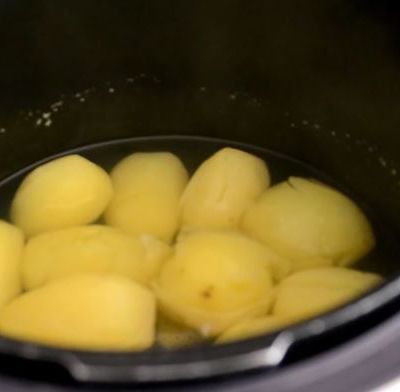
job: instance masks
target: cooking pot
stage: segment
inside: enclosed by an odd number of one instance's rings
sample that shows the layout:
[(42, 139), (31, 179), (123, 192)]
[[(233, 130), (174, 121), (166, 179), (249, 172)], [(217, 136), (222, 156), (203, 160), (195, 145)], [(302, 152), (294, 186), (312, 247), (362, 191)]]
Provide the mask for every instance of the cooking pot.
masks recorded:
[(3, 215), (15, 183), (11, 180), (28, 171), (38, 162), (72, 150), (91, 156), (103, 148), (149, 150), (169, 149), (183, 151), (191, 169), (212, 150), (223, 145), (232, 145), (253, 151), (269, 150), (272, 157), (290, 156), (294, 167), (298, 161), (305, 170), (311, 167), (350, 194), (364, 206), (377, 228), (378, 250), (365, 264), (388, 277), (383, 285), (337, 310), (273, 334), (221, 346), (202, 346), (172, 351), (157, 349), (141, 353), (92, 353), (56, 349), (0, 338), (0, 390), (20, 390), (24, 388), (110, 388), (125, 385), (128, 389), (148, 390), (209, 389), (262, 391), (365, 390), (393, 376), (395, 369), (390, 366), (400, 360), (395, 344), (399, 334), (400, 280), (398, 261), (400, 225), (400, 116), (398, 107), (400, 94), (400, 59), (397, 49), (399, 6), (395, 1), (340, 0), (222, 1), (84, 1), (53, 2), (42, 0), (31, 2), (2, 0), (0, 4), (0, 34), (2, 38), (0, 66), (0, 168)]

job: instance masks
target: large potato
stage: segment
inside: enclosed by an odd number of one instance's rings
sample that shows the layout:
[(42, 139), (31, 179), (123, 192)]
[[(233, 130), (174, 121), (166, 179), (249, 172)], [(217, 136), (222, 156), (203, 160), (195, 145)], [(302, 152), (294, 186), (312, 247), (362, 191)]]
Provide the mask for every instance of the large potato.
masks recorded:
[(154, 340), (155, 314), (155, 301), (152, 293), (129, 279), (119, 276), (82, 275), (62, 279), (48, 284), (42, 287), (19, 296), (8, 305), (4, 309), (0, 316), (0, 334), (9, 337), (54, 346), (75, 349), (104, 350), (141, 350), (150, 347)]
[(149, 237), (142, 238), (131, 236), (118, 229), (99, 225), (82, 226), (40, 234), (29, 240), (23, 252), (22, 267), (23, 282), (25, 289), (30, 290), (51, 280), (75, 274), (91, 272), (113, 274), (120, 274), (145, 284), (157, 274), (162, 260), (169, 252), (168, 246), (159, 244), (156, 240)]
[(191, 179), (183, 194), (181, 203), (182, 213), (182, 224), (186, 227), (213, 228), (219, 229), (230, 228), (237, 228), (241, 217), (246, 208), (268, 187), (270, 182), (268, 169), (264, 161), (246, 152), (231, 148), (224, 148), (213, 155), (198, 168)]
[(195, 345), (201, 343), (203, 340), (201, 335), (196, 331), (183, 325), (179, 324), (160, 315), (157, 319), (156, 332), (156, 340), (157, 344), (164, 348), (169, 349), (177, 349)]
[(21, 255), (24, 243), (24, 239), (22, 231), (14, 226), (4, 221), (0, 221), (0, 309), (21, 292), (22, 287), (20, 274), (21, 260)]
[(214, 235), (222, 239), (225, 238), (228, 240), (228, 246), (230, 242), (237, 241), (239, 247), (247, 249), (247, 251), (252, 253), (254, 256), (264, 260), (270, 267), (273, 279), (275, 282), (279, 282), (292, 272), (292, 262), (286, 258), (281, 256), (262, 243), (236, 230), (215, 230), (195, 229), (187, 230), (183, 229), (178, 233), (176, 243), (178, 244), (185, 241), (193, 235), (197, 236), (200, 235), (208, 235), (206, 234)]
[(342, 268), (336, 267), (328, 267), (324, 268), (312, 269), (298, 272), (290, 276), (282, 281), (277, 288), (276, 298), (273, 310), (273, 314), (279, 317), (283, 317), (294, 321), (309, 318), (344, 304), (360, 295), (380, 283), (382, 279), (379, 275)]
[(237, 233), (215, 232), (198, 232), (190, 235), (176, 245), (175, 254), (163, 264), (158, 278), (154, 286), (162, 311), (169, 317), (188, 326), (196, 329), (205, 336), (215, 336), (231, 325), (245, 317), (256, 316), (267, 312), (271, 304), (273, 294), (271, 265), (268, 261), (261, 245)]
[(150, 234), (160, 239), (168, 242), (172, 240), (178, 226), (179, 200), (188, 180), (188, 174), (180, 160), (173, 154), (165, 152), (156, 153), (135, 153), (120, 161), (111, 172), (111, 176), (115, 191), (114, 196), (104, 215), (106, 223), (114, 227), (118, 227), (131, 234)]
[(290, 323), (283, 318), (268, 315), (262, 317), (246, 319), (236, 324), (229, 328), (225, 331), (216, 339), (216, 343), (227, 343), (232, 342), (263, 335), (269, 333), (271, 333), (284, 328)]
[(112, 196), (112, 185), (108, 174), (100, 167), (78, 155), (71, 155), (56, 159), (40, 166), (27, 175), (19, 187), (12, 202), (11, 211), (11, 220), (29, 236), (44, 232), (93, 222), (103, 213)]
[(244, 216), (242, 224), (243, 230), (293, 261), (294, 269), (301, 269), (318, 266), (327, 266), (331, 265), (342, 266), (350, 265), (368, 253), (373, 247), (375, 243), (373, 231), (367, 219), (361, 210), (347, 197), (335, 190), (320, 183), (300, 178), (290, 178), (288, 181), (275, 186), (266, 191), (249, 209)]

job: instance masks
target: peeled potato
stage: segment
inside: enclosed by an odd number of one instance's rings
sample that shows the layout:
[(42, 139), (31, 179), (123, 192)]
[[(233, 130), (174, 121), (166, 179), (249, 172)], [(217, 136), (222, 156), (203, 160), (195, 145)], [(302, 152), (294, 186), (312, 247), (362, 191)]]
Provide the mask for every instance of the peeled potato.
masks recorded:
[(141, 350), (150, 347), (154, 340), (155, 308), (155, 301), (151, 292), (132, 281), (126, 278), (117, 276), (81, 275), (62, 279), (51, 283), (33, 291), (23, 294), (6, 306), (0, 316), (0, 333), (5, 336), (17, 339), (66, 348), (98, 350)]
[(166, 152), (158, 152), (156, 153), (136, 153), (129, 156), (116, 165), (111, 174), (115, 191), (114, 196), (104, 215), (106, 223), (114, 227), (118, 227), (131, 234), (150, 234), (167, 242), (171, 241), (178, 227), (178, 209), (179, 200), (188, 180), (188, 174), (180, 160), (173, 154)]
[(279, 282), (292, 272), (292, 264), (288, 259), (281, 256), (260, 242), (253, 239), (254, 238), (249, 237), (242, 233), (235, 230), (215, 230), (193, 229), (190, 230), (186, 229), (182, 229), (178, 234), (176, 242), (178, 244), (185, 241), (193, 235), (205, 235), (209, 234), (221, 237), (221, 239), (226, 238), (230, 241), (236, 241), (242, 248), (245, 247), (250, 252), (257, 257), (264, 260), (265, 262), (269, 264), (272, 276), (275, 282)]
[(225, 331), (216, 339), (216, 343), (226, 343), (243, 340), (245, 339), (263, 335), (265, 334), (274, 332), (287, 326), (289, 322), (283, 318), (281, 318), (274, 316), (265, 316), (263, 317), (247, 319), (236, 324), (229, 328)]
[(25, 289), (30, 290), (52, 280), (75, 274), (90, 272), (120, 274), (144, 284), (148, 283), (158, 272), (162, 259), (167, 256), (168, 246), (166, 245), (167, 250), (155, 240), (146, 237), (143, 244), (143, 238), (131, 236), (118, 229), (99, 225), (82, 226), (40, 234), (29, 240), (23, 252), (22, 269), (23, 282)]
[(268, 261), (261, 245), (237, 233), (213, 232), (199, 232), (191, 235), (177, 244), (175, 254), (163, 264), (158, 278), (154, 286), (163, 313), (173, 320), (180, 322), (199, 331), (204, 336), (215, 336), (231, 325), (245, 317), (256, 316), (266, 313), (271, 304), (273, 294), (271, 265)]
[(169, 320), (161, 315), (157, 320), (156, 335), (156, 340), (158, 344), (162, 347), (169, 349), (176, 349), (185, 347), (192, 346), (199, 343), (203, 340), (200, 334), (194, 330), (185, 326)]
[(347, 197), (335, 190), (320, 183), (300, 178), (290, 178), (288, 181), (275, 186), (266, 191), (245, 213), (242, 224), (242, 229), (251, 236), (258, 239), (276, 251), (292, 260), (294, 269), (301, 269), (318, 266), (349, 266), (365, 255), (374, 247), (375, 241), (371, 226), (362, 211)]
[(0, 221), (0, 309), (20, 293), (22, 289), (20, 274), (21, 255), (24, 243), (24, 239), (22, 231), (16, 227), (4, 221)]
[(380, 276), (376, 274), (335, 267), (328, 267), (301, 271), (296, 273), (283, 280), (277, 288), (276, 298), (273, 311), (274, 316), (282, 317), (293, 320), (299, 320), (313, 317), (319, 314), (339, 306), (359, 296), (369, 289), (379, 284), (383, 280)]
[(11, 211), (11, 220), (29, 236), (44, 232), (93, 222), (103, 213), (112, 196), (112, 186), (110, 178), (103, 169), (83, 157), (76, 155), (70, 155), (52, 161), (38, 167), (25, 177), (18, 189), (12, 202)]
[(237, 228), (240, 220), (245, 210), (269, 185), (270, 181), (268, 169), (264, 161), (246, 152), (231, 148), (224, 148), (213, 155), (198, 168), (191, 179), (183, 194), (181, 202), (183, 226), (220, 229), (231, 228)]

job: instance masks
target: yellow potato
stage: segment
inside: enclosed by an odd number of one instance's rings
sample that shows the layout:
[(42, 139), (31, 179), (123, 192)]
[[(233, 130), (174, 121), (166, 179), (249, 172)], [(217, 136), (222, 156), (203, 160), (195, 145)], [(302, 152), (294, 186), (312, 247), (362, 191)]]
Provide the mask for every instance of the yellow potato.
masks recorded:
[(104, 211), (112, 196), (112, 186), (110, 178), (104, 170), (81, 156), (71, 155), (56, 159), (40, 166), (27, 175), (19, 187), (12, 202), (11, 211), (11, 220), (29, 236), (48, 231), (55, 230), (88, 223), (95, 221)]
[(300, 178), (290, 178), (288, 181), (275, 186), (266, 191), (248, 210), (243, 217), (242, 228), (246, 233), (261, 241), (276, 251), (292, 260), (294, 268), (298, 270), (318, 266), (348, 266), (364, 256), (374, 247), (375, 241), (372, 229), (367, 219), (361, 210), (347, 197), (335, 190), (320, 183)]
[(185, 326), (169, 320), (161, 315), (157, 320), (156, 333), (156, 342), (162, 347), (169, 349), (176, 349), (195, 345), (200, 343), (204, 340), (199, 333), (194, 330), (189, 328)]
[(283, 280), (277, 288), (276, 298), (273, 310), (274, 315), (295, 321), (313, 317), (319, 314), (344, 304), (350, 300), (354, 299), (378, 284), (383, 280), (379, 275), (342, 268), (336, 267), (326, 267), (324, 268), (312, 269), (298, 272)]
[(245, 317), (256, 316), (266, 313), (270, 307), (273, 293), (271, 265), (266, 258), (262, 246), (255, 242), (237, 233), (213, 232), (198, 232), (187, 237), (177, 244), (174, 255), (164, 262), (157, 280), (154, 286), (163, 313), (173, 320), (180, 322), (199, 331), (204, 336), (215, 336), (231, 325)]
[(0, 221), (0, 309), (5, 305), (22, 291), (20, 273), (21, 255), (24, 243), (24, 239), (22, 231), (16, 227), (4, 221)]
[(262, 316), (264, 317), (255, 318), (244, 320), (236, 324), (229, 328), (220, 335), (216, 340), (216, 344), (238, 341), (274, 332), (278, 330), (286, 327), (290, 322), (282, 318), (274, 316)]
[(119, 276), (82, 275), (62, 279), (48, 284), (40, 288), (21, 295), (6, 306), (0, 316), (0, 333), (4, 336), (58, 347), (78, 349), (101, 350), (142, 350), (151, 346), (154, 341), (155, 313), (155, 301), (152, 293), (129, 279)]
[(247, 247), (248, 252), (251, 252), (261, 259), (261, 258), (270, 265), (272, 276), (275, 282), (279, 282), (292, 272), (292, 263), (286, 258), (282, 257), (262, 243), (235, 230), (224, 230), (184, 229), (177, 234), (176, 244), (178, 244), (187, 240), (191, 235), (211, 234), (218, 235), (222, 238), (228, 238), (228, 241), (236, 241), (243, 247)]
[(245, 210), (269, 185), (270, 181), (268, 169), (264, 161), (246, 152), (231, 148), (224, 148), (216, 153), (203, 163), (195, 172), (184, 192), (181, 200), (182, 218), (182, 223), (184, 227), (212, 228), (216, 229), (237, 228)]
[(118, 229), (99, 225), (87, 225), (40, 234), (30, 239), (24, 249), (22, 261), (22, 276), (25, 289), (30, 290), (52, 280), (70, 275), (90, 272), (114, 274), (120, 274), (144, 284), (148, 283), (158, 272), (162, 260), (167, 254), (163, 246), (153, 240), (146, 237), (143, 244), (143, 239), (129, 235)]
[(150, 234), (160, 239), (168, 242), (172, 240), (178, 226), (179, 200), (188, 180), (188, 174), (182, 163), (175, 155), (167, 152), (159, 152), (157, 153), (136, 153), (129, 156), (116, 165), (111, 174), (115, 191), (114, 196), (104, 215), (106, 223), (114, 227), (118, 227), (131, 234)]

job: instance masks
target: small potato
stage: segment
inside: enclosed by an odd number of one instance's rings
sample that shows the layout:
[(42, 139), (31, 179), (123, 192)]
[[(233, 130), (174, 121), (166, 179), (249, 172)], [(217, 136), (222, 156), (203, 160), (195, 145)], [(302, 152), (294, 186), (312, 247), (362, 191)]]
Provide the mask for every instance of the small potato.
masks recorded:
[(351, 265), (368, 253), (375, 245), (374, 235), (371, 226), (362, 211), (347, 197), (335, 190), (318, 182), (299, 178), (290, 178), (288, 181), (275, 186), (266, 191), (245, 213), (241, 227), (249, 235), (261, 241), (282, 255), (293, 261), (293, 266), (295, 270), (319, 266), (346, 266)]
[(166, 316), (176, 321), (196, 329), (204, 336), (215, 336), (244, 317), (256, 316), (266, 313), (270, 307), (273, 295), (271, 266), (261, 245), (237, 233), (215, 232), (198, 232), (190, 235), (177, 244), (174, 255), (164, 262), (154, 288), (160, 302), (161, 309)]
[(24, 243), (24, 239), (22, 231), (16, 227), (4, 221), (0, 221), (0, 309), (9, 302), (21, 292), (22, 288), (20, 274), (21, 255)]
[(131, 236), (118, 229), (99, 225), (82, 226), (40, 234), (29, 240), (23, 252), (22, 267), (23, 282), (25, 289), (30, 290), (42, 285), (49, 281), (75, 274), (91, 272), (107, 274), (120, 274), (144, 284), (148, 283), (158, 272), (163, 258), (169, 253), (169, 248), (165, 244), (166, 249), (154, 239), (148, 237), (142, 238)]
[(246, 209), (270, 184), (270, 179), (268, 169), (264, 161), (246, 152), (231, 148), (224, 148), (213, 155), (198, 168), (191, 179), (183, 194), (181, 202), (183, 227), (191, 227), (216, 229), (237, 228), (243, 213)]
[(117, 164), (111, 172), (111, 176), (115, 191), (114, 196), (104, 215), (106, 223), (114, 227), (118, 227), (131, 234), (149, 234), (167, 242), (171, 241), (178, 227), (179, 200), (188, 180), (188, 174), (181, 161), (173, 154), (166, 152), (159, 152), (155, 153), (134, 153)]
[(161, 315), (157, 320), (156, 335), (156, 342), (162, 347), (168, 349), (177, 349), (192, 346), (201, 343), (203, 340), (202, 336), (196, 331), (185, 326), (169, 320)]
[(273, 309), (273, 314), (278, 317), (282, 317), (295, 321), (310, 318), (344, 304), (349, 301), (354, 299), (378, 284), (383, 280), (379, 275), (342, 268), (334, 267), (323, 268), (313, 269), (298, 272), (283, 280), (277, 288), (275, 303)]
[(112, 185), (109, 176), (103, 169), (86, 159), (77, 155), (70, 155), (49, 162), (38, 167), (25, 177), (18, 189), (12, 202), (11, 211), (11, 221), (22, 229), (26, 235), (30, 236), (45, 232), (93, 222), (100, 217), (112, 197)]
[(154, 341), (155, 315), (155, 301), (152, 293), (129, 279), (119, 276), (81, 275), (58, 280), (20, 296), (6, 306), (0, 316), (0, 332), (3, 336), (53, 346), (72, 349), (99, 350), (142, 350), (151, 346)]
[(229, 328), (220, 335), (215, 341), (217, 344), (226, 343), (243, 340), (249, 338), (259, 336), (277, 331), (277, 330), (285, 328), (290, 322), (282, 318), (274, 316), (262, 316), (264, 317), (255, 318), (244, 320), (236, 324)]

